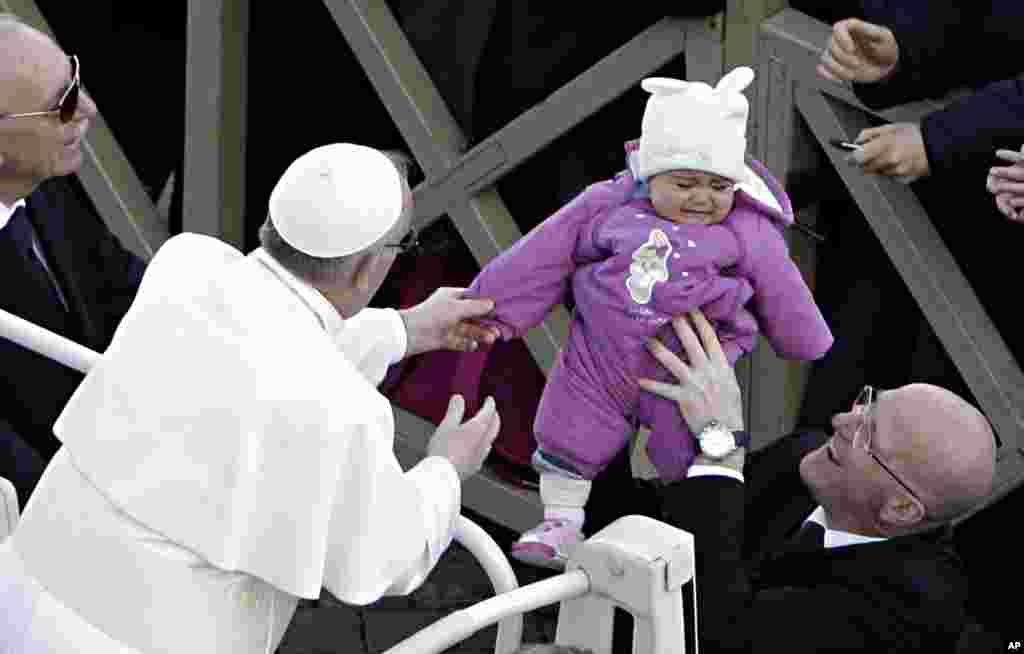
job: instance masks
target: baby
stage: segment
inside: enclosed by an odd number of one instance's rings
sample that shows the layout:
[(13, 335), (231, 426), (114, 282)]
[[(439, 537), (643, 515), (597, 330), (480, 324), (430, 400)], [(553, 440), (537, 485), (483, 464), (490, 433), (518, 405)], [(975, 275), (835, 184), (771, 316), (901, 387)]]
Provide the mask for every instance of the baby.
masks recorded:
[(656, 336), (677, 354), (683, 350), (669, 323), (672, 318), (699, 308), (713, 324), (731, 364), (754, 348), (761, 332), (780, 356), (804, 360), (819, 358), (832, 346), (832, 336), (801, 275), (789, 257), (783, 230), (794, 221), (790, 201), (778, 182), (756, 161), (745, 162), (748, 103), (742, 92), (754, 78), (753, 70), (743, 67), (728, 73), (716, 87), (666, 78), (646, 78), (641, 86), (652, 94), (646, 106), (639, 143), (627, 143), (627, 170), (609, 180), (592, 185), (485, 267), (472, 284), (466, 296), (495, 299), (494, 322), (504, 339), (519, 337), (538, 323), (571, 292), (576, 305), (569, 335), (548, 378), (533, 427), (538, 445), (532, 464), (539, 470), (544, 522), (522, 535), (510, 551), (514, 559), (554, 569), (564, 567), (565, 546), (580, 542), (591, 481), (626, 446), (640, 424), (651, 429), (646, 453), (664, 481), (683, 479), (695, 456), (694, 438), (687, 433), (674, 403), (641, 391), (636, 380), (643, 377), (674, 382), (646, 348), (649, 339)]

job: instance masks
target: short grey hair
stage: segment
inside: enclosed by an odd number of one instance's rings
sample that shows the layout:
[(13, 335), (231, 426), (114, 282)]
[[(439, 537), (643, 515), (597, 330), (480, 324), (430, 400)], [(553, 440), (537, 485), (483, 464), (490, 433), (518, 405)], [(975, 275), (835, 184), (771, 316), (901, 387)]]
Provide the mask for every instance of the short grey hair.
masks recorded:
[[(331, 282), (347, 270), (353, 258), (366, 251), (359, 252), (341, 257), (326, 258), (312, 256), (298, 250), (285, 241), (275, 227), (269, 214), (259, 230), (259, 240), (262, 248), (288, 270), (309, 283)], [(398, 170), (402, 180), (403, 192), (408, 190), (409, 176), (413, 161), (407, 154), (396, 150), (385, 150), (381, 152), (389, 158)], [(410, 211), (410, 207), (404, 207), (402, 211)]]

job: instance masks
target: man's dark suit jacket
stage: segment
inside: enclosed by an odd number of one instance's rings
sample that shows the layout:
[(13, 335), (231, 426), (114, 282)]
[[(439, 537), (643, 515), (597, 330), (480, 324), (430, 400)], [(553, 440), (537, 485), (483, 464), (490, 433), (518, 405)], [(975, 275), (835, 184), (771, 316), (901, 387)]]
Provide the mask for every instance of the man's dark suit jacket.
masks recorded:
[[(27, 200), (29, 215), (41, 242), (48, 262), (63, 291), (69, 307), (65, 320), (54, 320), (52, 307), (45, 306), (38, 294), (30, 293), (22, 260), (13, 250), (12, 242), (0, 232), (0, 308), (57, 332), (96, 351), (105, 351), (119, 322), (130, 306), (144, 271), (144, 263), (124, 248), (91, 208), (72, 181), (57, 179), (42, 184)], [(22, 507), (42, 471), (41, 463), (48, 461), (60, 446), (52, 431), (53, 424), (82, 378), (80, 374), (0, 337), (0, 476), (8, 477), (16, 486)]]
[[(995, 158), (997, 148), (1020, 149), (1024, 141), (1024, 66), (1019, 55), (1021, 34), (1024, 29), (1024, 3), (1019, 0), (987, 0), (940, 2), (925, 0), (846, 0), (849, 12), (892, 29), (900, 49), (900, 64), (893, 77), (882, 83), (852, 85), (856, 94), (866, 106), (878, 109), (925, 98), (940, 98), (954, 89), (968, 88), (975, 92), (925, 116), (920, 125), (931, 174), (911, 187), (1019, 364), (1024, 362), (1024, 318), (1015, 299), (1006, 293), (1006, 263), (1019, 257), (1020, 227), (1000, 214), (984, 183), (989, 167), (1010, 165)], [(971, 400), (972, 395), (875, 237), (835, 176), (836, 199), (821, 211), (833, 215), (826, 230), (827, 242), (819, 245), (816, 296), (829, 323), (837, 326), (835, 347), (816, 364), (804, 403), (803, 425), (825, 425), (835, 408), (847, 405), (865, 383), (881, 386), (899, 385), (909, 380), (943, 386)], [(813, 10), (815, 5), (836, 5), (825, 0), (803, 0), (793, 6)], [(876, 327), (884, 315), (887, 329)]]
[(888, 652), (951, 651), (963, 626), (967, 589), (963, 568), (946, 541), (945, 530), (880, 542), (802, 552), (785, 550), (784, 542), (816, 506), (799, 478), (798, 464), (803, 455), (824, 441), (824, 433), (806, 433), (788, 437), (751, 456), (745, 471), (746, 484), (724, 476), (694, 477), (664, 488), (664, 520), (695, 535), (697, 551), (697, 584), (702, 652), (802, 652), (863, 651)]
[(870, 108), (883, 108), (923, 98), (939, 98), (954, 89), (966, 87), (977, 92), (927, 116), (921, 125), (932, 174), (963, 173), (966, 166), (983, 169), (994, 164), (993, 152), (998, 148), (1019, 149), (1024, 140), (1024, 69), (1019, 54), (1020, 34), (1024, 27), (1024, 4), (1016, 0), (983, 0), (936, 3), (928, 0), (904, 0), (898, 4), (886, 0), (863, 0), (865, 18), (889, 27), (893, 31), (900, 49), (900, 65), (892, 78), (882, 83), (853, 85), (856, 94)]

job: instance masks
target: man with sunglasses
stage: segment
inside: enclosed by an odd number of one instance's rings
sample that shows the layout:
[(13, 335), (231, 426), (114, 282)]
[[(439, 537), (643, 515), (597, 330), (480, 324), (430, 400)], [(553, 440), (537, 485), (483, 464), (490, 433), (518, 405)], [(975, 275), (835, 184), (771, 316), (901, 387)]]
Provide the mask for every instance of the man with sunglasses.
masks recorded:
[[(83, 140), (98, 109), (81, 87), (81, 60), (66, 54), (48, 37), (7, 14), (0, 14), (0, 281), (0, 307), (95, 350), (104, 350), (134, 296), (144, 269), (143, 262), (123, 248), (92, 209), (74, 182), (68, 179), (83, 163)], [(14, 482), (23, 507), (44, 466), (60, 445), (52, 433), (53, 422), (83, 377), (78, 373), (0, 338), (0, 474)]]
[(701, 314), (673, 321), (688, 358), (685, 363), (658, 342), (651, 342), (651, 353), (680, 381), (679, 386), (640, 380), (644, 389), (675, 401), (703, 451), (688, 478), (662, 488), (664, 519), (694, 534), (698, 553), (697, 579), (701, 651), (825, 652), (836, 651), (951, 651), (965, 624), (966, 576), (948, 541), (949, 523), (979, 505), (992, 491), (995, 465), (995, 437), (985, 416), (954, 394), (934, 386), (917, 383), (884, 392), (867, 386), (850, 409), (833, 416), (834, 436), (811, 433), (793, 435), (747, 457), (740, 389), (712, 328)]

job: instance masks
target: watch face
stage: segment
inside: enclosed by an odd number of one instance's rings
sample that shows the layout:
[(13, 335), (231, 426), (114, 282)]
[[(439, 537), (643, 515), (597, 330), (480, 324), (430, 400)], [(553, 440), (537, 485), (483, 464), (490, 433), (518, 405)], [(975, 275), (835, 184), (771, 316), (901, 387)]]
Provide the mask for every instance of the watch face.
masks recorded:
[(713, 429), (701, 436), (700, 441), (701, 449), (704, 454), (713, 458), (721, 458), (727, 455), (734, 450), (736, 446), (734, 437), (731, 432), (723, 429)]

